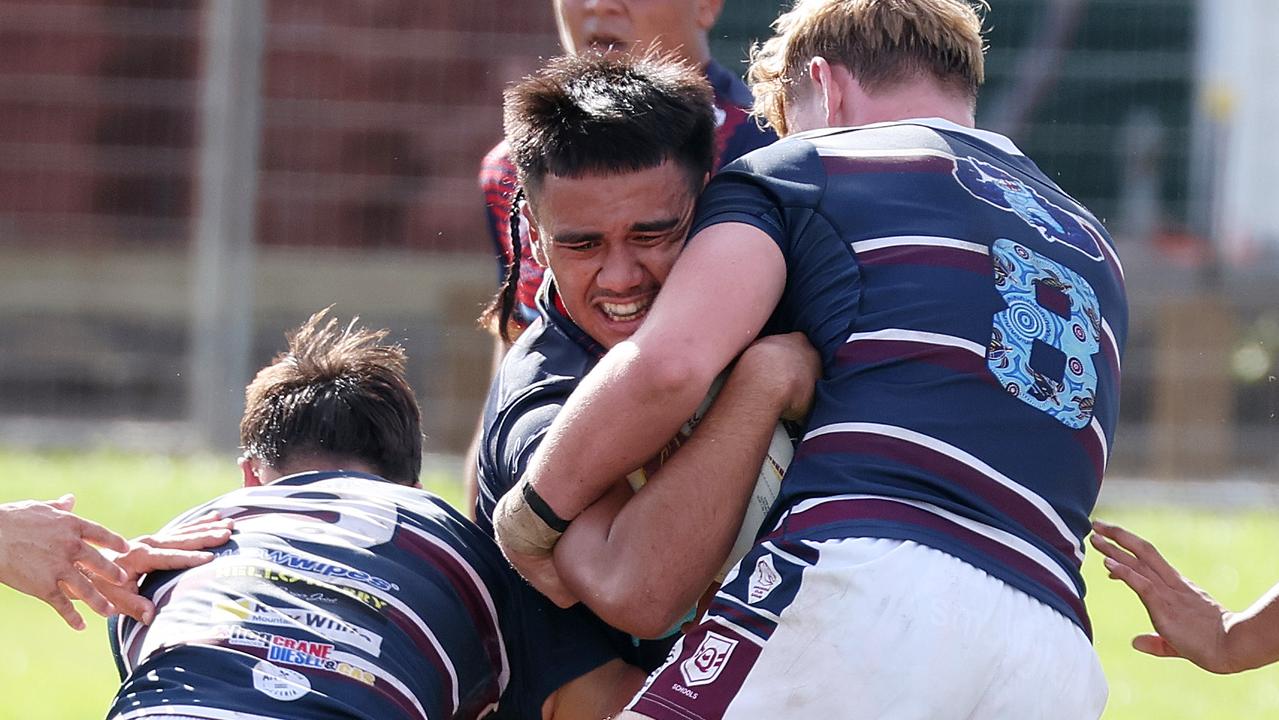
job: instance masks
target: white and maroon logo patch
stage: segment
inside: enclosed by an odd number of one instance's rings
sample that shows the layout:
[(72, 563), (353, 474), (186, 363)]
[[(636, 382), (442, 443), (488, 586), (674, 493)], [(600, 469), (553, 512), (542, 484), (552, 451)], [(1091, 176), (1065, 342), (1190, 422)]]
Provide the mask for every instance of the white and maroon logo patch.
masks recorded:
[(693, 655), (680, 664), (680, 671), (687, 687), (694, 687), (712, 683), (718, 678), (738, 642), (712, 631), (708, 631)]
[(781, 579), (773, 563), (772, 555), (765, 555), (757, 561), (748, 583), (748, 603), (753, 604), (763, 601), (779, 584)]

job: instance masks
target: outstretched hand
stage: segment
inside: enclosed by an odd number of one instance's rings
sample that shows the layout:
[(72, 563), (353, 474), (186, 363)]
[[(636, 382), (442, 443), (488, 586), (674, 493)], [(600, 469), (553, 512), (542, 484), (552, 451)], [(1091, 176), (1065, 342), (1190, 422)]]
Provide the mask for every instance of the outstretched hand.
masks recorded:
[(1227, 673), (1239, 671), (1230, 655), (1226, 637), (1233, 615), (1206, 592), (1178, 572), (1151, 543), (1124, 528), (1097, 521), (1093, 525), (1092, 545), (1105, 556), (1104, 564), (1112, 578), (1122, 581), (1135, 592), (1145, 607), (1156, 632), (1136, 636), (1132, 643), (1135, 649), (1154, 656), (1184, 658), (1210, 672)]
[(128, 551), (114, 557), (114, 562), (127, 573), (125, 580), (118, 583), (101, 576), (92, 576), (91, 581), (96, 589), (111, 602), (117, 612), (127, 615), (145, 624), (149, 624), (155, 615), (152, 602), (138, 594), (138, 581), (141, 576), (151, 572), (186, 569), (210, 562), (214, 556), (205, 549), (225, 544), (232, 534), (233, 520), (221, 518), (216, 512), (210, 512), (181, 526), (155, 534), (141, 536), (129, 542)]
[(110, 584), (118, 585), (128, 580), (125, 570), (106, 556), (101, 549), (125, 552), (130, 547), (123, 537), (98, 524), (79, 517), (71, 512), (75, 503), (74, 495), (67, 494), (54, 501), (24, 501), (0, 505), (0, 582), (45, 601), (74, 629), (82, 631), (86, 625), (71, 600), (81, 599), (94, 611), (106, 617), (116, 609), (89, 578), (98, 577)]

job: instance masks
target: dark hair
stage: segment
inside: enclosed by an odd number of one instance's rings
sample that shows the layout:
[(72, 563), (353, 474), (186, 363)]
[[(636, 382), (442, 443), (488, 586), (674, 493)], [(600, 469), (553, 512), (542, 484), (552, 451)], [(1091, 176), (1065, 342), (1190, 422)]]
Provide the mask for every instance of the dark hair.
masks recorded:
[(506, 275), (498, 292), (485, 307), (478, 320), (480, 326), (492, 332), (496, 332), (505, 343), (511, 343), (512, 314), (521, 277), (522, 254), (521, 229), (521, 206), (525, 196), (524, 187), (518, 187), (514, 195), (507, 219), (507, 227), (510, 239), (512, 252), (506, 268)]
[[(507, 89), (504, 95), (504, 121), (506, 138), (519, 181), (527, 195), (534, 196), (546, 174), (575, 179), (588, 174), (610, 175), (646, 170), (671, 160), (683, 167), (694, 191), (713, 167), (715, 151), (715, 118), (712, 89), (700, 71), (671, 57), (653, 54), (637, 58), (621, 54), (608, 56), (591, 54), (553, 58), (544, 68)], [(505, 284), (482, 315), (480, 323), (493, 327), (506, 339), (520, 263), (519, 203), (516, 197), (511, 213), (512, 258)]]
[(686, 168), (694, 188), (713, 167), (715, 125), (712, 90), (700, 72), (669, 57), (586, 54), (553, 58), (543, 69), (509, 88), (504, 95), (504, 126), (510, 153), (521, 183), (533, 194), (545, 174), (576, 178), (586, 174), (615, 174), (649, 169), (671, 159)]
[(326, 309), (311, 316), (300, 328), (286, 335), (289, 349), (260, 371), (246, 389), (246, 409), (240, 425), (241, 444), (248, 454), (279, 470), (293, 458), (312, 456), (356, 459), (375, 469), (384, 479), (407, 486), (418, 482), (421, 467), (422, 441), (419, 404), (404, 374), (406, 355), (401, 346), (381, 344), (388, 332), (355, 327), (358, 317), (342, 328)]

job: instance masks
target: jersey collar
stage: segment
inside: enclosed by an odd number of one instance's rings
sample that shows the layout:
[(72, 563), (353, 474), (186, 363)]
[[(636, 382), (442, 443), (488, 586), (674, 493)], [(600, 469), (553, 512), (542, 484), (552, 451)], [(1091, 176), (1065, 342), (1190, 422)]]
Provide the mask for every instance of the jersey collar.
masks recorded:
[(548, 267), (541, 285), (536, 296), (536, 305), (548, 326), (553, 327), (596, 358), (603, 357), (607, 350), (572, 321), (556, 289), (553, 274)]
[(283, 477), (269, 484), (273, 486), (278, 485), (293, 486), (304, 485), (323, 480), (338, 478), (350, 478), (370, 480), (380, 482), (390, 482), (379, 476), (353, 471), (333, 470), (331, 471), (308, 471), (297, 473)]
[(840, 127), (820, 128), (806, 131), (788, 136), (803, 139), (811, 139), (851, 129), (863, 129), (887, 127), (899, 125), (914, 125), (928, 127), (933, 129), (967, 136), (994, 147), (1007, 154), (1024, 157), (1024, 153), (1007, 137), (994, 132), (967, 127), (942, 118), (915, 118), (850, 127)]

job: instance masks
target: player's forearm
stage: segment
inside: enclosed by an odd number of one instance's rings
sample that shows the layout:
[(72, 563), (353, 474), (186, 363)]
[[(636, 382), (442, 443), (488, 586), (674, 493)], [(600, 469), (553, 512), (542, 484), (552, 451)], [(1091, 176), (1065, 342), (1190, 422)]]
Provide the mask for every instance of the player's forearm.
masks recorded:
[(715, 377), (752, 342), (779, 300), (785, 281), (785, 262), (776, 244), (760, 230), (740, 223), (723, 223), (697, 233), (674, 266), (640, 329), (628, 341), (615, 346), (583, 381), (553, 425), (526, 473), (547, 503), (563, 519), (570, 520), (606, 491), (612, 482), (650, 459), (699, 405)]
[(780, 413), (787, 403), (777, 383), (753, 373), (749, 367), (737, 368), (694, 433), (602, 529), (592, 518), (592, 530), (576, 533), (586, 514), (572, 525), (556, 549), (557, 567), (569, 588), (608, 623), (642, 637), (655, 636), (669, 629), (698, 599), (730, 552)]
[(1239, 672), (1260, 667), (1279, 661), (1279, 585), (1276, 585), (1248, 609), (1239, 613), (1232, 613), (1226, 624), (1226, 644), (1230, 665), (1230, 672)]
[(687, 362), (670, 348), (649, 348), (628, 341), (617, 346), (584, 379), (556, 419), (524, 474), (546, 501), (562, 518), (571, 519), (604, 494), (612, 483), (656, 455), (701, 402), (717, 371), (702, 364)]

